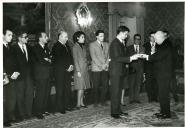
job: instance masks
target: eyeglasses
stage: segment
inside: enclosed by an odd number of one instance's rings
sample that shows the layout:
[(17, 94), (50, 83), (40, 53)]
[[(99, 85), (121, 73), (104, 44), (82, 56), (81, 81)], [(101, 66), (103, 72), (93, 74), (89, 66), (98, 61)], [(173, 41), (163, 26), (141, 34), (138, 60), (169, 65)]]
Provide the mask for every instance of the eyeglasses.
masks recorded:
[(142, 39), (135, 38), (135, 40), (140, 40)]
[(26, 37), (21, 37), (27, 39), (28, 39), (28, 36), (24, 36)]

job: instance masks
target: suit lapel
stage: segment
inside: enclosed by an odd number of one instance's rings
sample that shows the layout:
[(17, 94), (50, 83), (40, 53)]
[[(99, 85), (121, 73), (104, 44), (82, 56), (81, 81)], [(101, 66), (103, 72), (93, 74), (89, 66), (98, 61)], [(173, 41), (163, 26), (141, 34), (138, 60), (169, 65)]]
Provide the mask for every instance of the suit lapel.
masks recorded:
[(103, 42), (103, 51), (102, 48), (98, 41), (95, 42), (97, 48), (99, 49), (100, 53), (105, 54), (105, 46)]
[(27, 60), (25, 55), (22, 50), (18, 44), (19, 43), (16, 44), (17, 50), (21, 56), (23, 56), (27, 62), (29, 60), (28, 47), (26, 45), (28, 57), (28, 60)]
[(101, 50), (102, 50), (101, 46), (97, 40), (95, 43), (97, 48)]

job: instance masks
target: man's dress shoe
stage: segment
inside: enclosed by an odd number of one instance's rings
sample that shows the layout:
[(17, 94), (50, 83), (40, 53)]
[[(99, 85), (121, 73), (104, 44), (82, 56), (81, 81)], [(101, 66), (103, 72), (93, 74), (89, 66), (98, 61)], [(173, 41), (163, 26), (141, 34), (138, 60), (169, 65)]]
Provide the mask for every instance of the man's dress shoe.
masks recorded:
[(112, 117), (116, 119), (121, 119), (120, 115), (118, 114), (111, 114), (111, 118)]
[(44, 119), (44, 116), (41, 114), (39, 114), (35, 116), (39, 119)]
[(128, 116), (128, 113), (122, 112), (120, 112), (120, 116)]
[(158, 115), (157, 118), (162, 119), (172, 118), (171, 117), (170, 115), (162, 114), (163, 115)]
[(81, 105), (82, 108), (87, 108), (87, 106), (85, 105)]
[(6, 127), (8, 127), (12, 126), (10, 122), (5, 122), (2, 124)]
[(62, 114), (65, 114), (67, 112), (64, 110), (59, 112)]

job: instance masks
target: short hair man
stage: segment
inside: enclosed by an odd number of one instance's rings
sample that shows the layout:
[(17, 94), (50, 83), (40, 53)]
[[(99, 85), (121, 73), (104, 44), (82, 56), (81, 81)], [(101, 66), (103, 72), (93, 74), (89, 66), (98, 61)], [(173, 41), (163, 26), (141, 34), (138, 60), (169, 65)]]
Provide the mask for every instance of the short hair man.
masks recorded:
[[(146, 81), (146, 90), (148, 98), (148, 101), (151, 102), (157, 102), (158, 100), (158, 87), (156, 79), (154, 75), (154, 70), (155, 70), (153, 66), (153, 63), (148, 61), (145, 61), (144, 65), (144, 69)], [(145, 54), (150, 55), (154, 54), (156, 51), (156, 46), (155, 37), (154, 39), (155, 32), (150, 32), (149, 35), (149, 42), (148, 42), (143, 45), (145, 49)]]
[(53, 62), (55, 79), (56, 81), (56, 99), (57, 111), (63, 114), (66, 113), (66, 110), (71, 110), (71, 71), (73, 71), (73, 58), (71, 52), (71, 50), (67, 43), (68, 39), (68, 35), (67, 32), (63, 31), (61, 31), (58, 35), (58, 40), (54, 45), (52, 49)]
[(155, 53), (151, 55), (144, 55), (143, 57), (150, 61), (154, 63), (154, 73), (157, 80), (157, 82), (159, 89), (159, 98), (160, 108), (160, 112), (155, 114), (158, 118), (166, 119), (171, 117), (170, 108), (170, 95), (169, 97), (170, 89), (170, 80), (172, 77), (172, 72), (173, 74), (172, 67), (172, 47), (167, 38), (164, 32), (160, 31), (157, 31), (155, 34), (155, 40), (158, 45), (159, 45), (156, 53)]
[(17, 103), (18, 115), (17, 120), (21, 121), (24, 119), (31, 118), (32, 114), (33, 95), (33, 85), (32, 72), (31, 52), (31, 48), (27, 45), (28, 41), (28, 35), (26, 31), (21, 29), (17, 34), (18, 41), (13, 47), (13, 52), (15, 56), (15, 58), (17, 62), (17, 67), (18, 67), (20, 71), (20, 75), (17, 80), (16, 83), (16, 93)]
[(122, 77), (125, 75), (126, 71), (125, 73), (126, 66), (125, 68), (126, 63), (129, 63), (138, 58), (138, 55), (128, 56), (124, 53), (126, 53), (126, 47), (123, 41), (124, 40), (127, 38), (129, 31), (128, 27), (124, 26), (120, 26), (117, 30), (117, 35), (110, 45), (109, 50), (110, 61), (109, 66), (110, 77), (111, 85), (111, 116), (116, 119), (121, 118), (122, 115), (128, 115), (128, 113), (124, 113), (122, 112), (120, 107), (121, 97), (121, 86)]
[[(104, 31), (102, 30), (97, 30), (95, 34), (96, 36), (96, 41), (90, 43), (90, 54), (92, 61), (92, 70), (93, 88), (94, 102), (94, 106), (95, 108), (98, 104), (98, 100), (100, 96), (100, 101), (103, 106), (107, 104), (105, 102), (108, 85), (108, 73), (109, 57), (108, 53), (109, 47), (108, 43), (104, 42)], [(98, 93), (99, 91), (100, 93), (100, 94)]]
[(34, 104), (35, 108), (36, 116), (38, 119), (42, 119), (44, 118), (43, 114), (44, 114), (48, 111), (46, 110), (47, 108), (48, 99), (50, 92), (50, 86), (49, 82), (50, 78), (50, 73), (51, 61), (50, 52), (47, 46), (48, 38), (47, 34), (45, 32), (41, 32), (37, 34), (38, 42), (33, 48), (34, 72), (35, 83), (36, 85), (35, 100)]
[[(129, 66), (130, 73), (129, 76), (129, 102), (132, 103), (140, 103), (139, 96), (140, 91), (140, 87), (142, 83), (143, 73), (143, 60), (139, 59), (138, 60), (131, 62)], [(141, 35), (139, 34), (135, 34), (134, 37), (134, 44), (129, 46), (128, 47), (127, 49), (128, 55), (132, 56), (131, 55), (144, 53), (144, 49), (141, 44)]]
[(11, 126), (11, 122), (13, 119), (15, 115), (14, 114), (16, 102), (16, 93), (15, 89), (16, 89), (15, 83), (14, 81), (18, 78), (20, 73), (19, 72), (18, 68), (16, 66), (16, 62), (15, 57), (12, 51), (12, 48), (9, 43), (12, 41), (13, 36), (13, 32), (9, 29), (5, 29), (3, 32), (3, 78), (4, 76), (3, 83), (3, 92), (4, 102), (3, 100), (4, 108), (4, 126)]

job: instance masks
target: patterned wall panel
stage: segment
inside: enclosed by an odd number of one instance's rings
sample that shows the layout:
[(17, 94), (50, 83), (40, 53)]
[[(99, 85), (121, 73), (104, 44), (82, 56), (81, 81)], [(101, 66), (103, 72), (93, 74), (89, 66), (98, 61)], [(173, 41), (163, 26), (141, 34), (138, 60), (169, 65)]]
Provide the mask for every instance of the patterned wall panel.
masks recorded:
[(180, 3), (176, 3), (174, 2), (172, 3), (145, 3), (146, 13), (144, 24), (145, 36), (145, 42), (147, 39), (148, 41), (147, 36), (149, 33), (149, 32), (154, 31), (161, 29), (165, 29), (169, 31), (171, 36), (171, 40), (180, 42), (183, 48), (184, 36), (184, 4), (179, 2)]
[(98, 29), (103, 29), (105, 32), (106, 40), (108, 40), (108, 3), (87, 3), (87, 5), (89, 9), (91, 12), (93, 20), (91, 26), (90, 26), (86, 28), (82, 28), (77, 24), (77, 20), (75, 14), (76, 10), (78, 7), (80, 3), (51, 3), (51, 34), (51, 39), (53, 42), (57, 40), (57, 33), (62, 30), (64, 30), (68, 32), (69, 36), (69, 40), (72, 41), (72, 36), (76, 31), (81, 30), (85, 32), (87, 37), (87, 43), (88, 43), (95, 40), (95, 37), (94, 32)]

